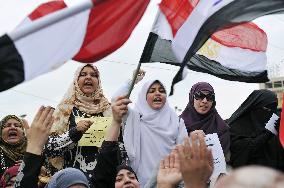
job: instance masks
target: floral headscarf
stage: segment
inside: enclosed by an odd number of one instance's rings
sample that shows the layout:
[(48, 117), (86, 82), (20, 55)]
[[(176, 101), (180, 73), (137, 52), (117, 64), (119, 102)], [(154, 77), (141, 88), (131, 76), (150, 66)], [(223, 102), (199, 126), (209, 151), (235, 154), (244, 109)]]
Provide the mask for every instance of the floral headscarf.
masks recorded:
[[(110, 109), (110, 104), (106, 97), (104, 96), (99, 75), (98, 69), (94, 66), (90, 64), (88, 64), (78, 68), (75, 74), (73, 82), (64, 96), (62, 100), (57, 107), (54, 113), (54, 117), (55, 119), (54, 123), (52, 127), (52, 131), (60, 134), (66, 132), (69, 128), (68, 120), (74, 106), (78, 108), (79, 110), (89, 114), (94, 114), (101, 113), (109, 109)], [(96, 71), (98, 75), (98, 84), (97, 88), (94, 93), (90, 96), (86, 96), (80, 89), (78, 84), (78, 80), (80, 73), (86, 66), (92, 67)]]
[(18, 165), (14, 165), (16, 166), (13, 166), (7, 169), (6, 170), (2, 176), (0, 182), (0, 186), (1, 188), (5, 188), (8, 184), (9, 185), (10, 182), (12, 178), (17, 176), (18, 170), (20, 166)]
[(19, 143), (12, 145), (3, 140), (2, 135), (2, 130), (4, 126), (9, 119), (16, 119), (21, 125), (24, 133), (23, 121), (15, 115), (8, 115), (3, 118), (0, 123), (0, 148), (3, 152), (5, 156), (6, 156), (15, 162), (23, 157), (23, 153), (25, 152), (27, 143), (26, 137), (24, 135), (23, 139), (19, 141)]

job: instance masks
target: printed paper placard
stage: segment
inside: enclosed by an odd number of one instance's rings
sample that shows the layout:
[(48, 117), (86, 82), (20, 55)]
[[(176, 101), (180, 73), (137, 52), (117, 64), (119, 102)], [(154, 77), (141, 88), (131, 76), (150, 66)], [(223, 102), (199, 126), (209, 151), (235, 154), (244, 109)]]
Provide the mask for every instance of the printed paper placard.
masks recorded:
[(75, 119), (76, 123), (77, 123), (82, 120), (89, 120), (93, 122), (94, 122), (89, 129), (85, 132), (80, 140), (79, 139), (78, 146), (92, 146), (101, 147), (102, 143), (105, 139), (105, 136), (109, 126), (111, 125), (112, 118), (110, 117), (99, 117), (85, 118), (81, 118), (79, 117)]

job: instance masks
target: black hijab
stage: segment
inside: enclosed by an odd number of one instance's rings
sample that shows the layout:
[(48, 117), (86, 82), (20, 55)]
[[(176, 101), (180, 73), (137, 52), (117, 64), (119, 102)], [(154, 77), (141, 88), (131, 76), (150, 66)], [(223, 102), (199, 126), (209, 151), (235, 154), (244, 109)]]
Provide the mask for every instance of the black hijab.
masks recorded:
[(276, 94), (271, 91), (267, 90), (254, 90), (248, 97), (241, 105), (232, 115), (227, 121), (230, 127), (231, 139), (231, 166), (236, 167), (253, 164), (258, 165), (263, 165), (273, 167), (278, 169), (283, 170), (284, 163), (284, 159), (283, 150), (280, 144), (278, 137), (269, 132), (265, 127), (266, 124), (269, 120), (273, 113), (276, 113), (277, 109), (277, 99)]
[(138, 182), (138, 178), (136, 174), (133, 169), (129, 166), (125, 164), (120, 164), (122, 165), (117, 166), (116, 171), (116, 176), (118, 174), (120, 170), (124, 169), (129, 171), (134, 174)]

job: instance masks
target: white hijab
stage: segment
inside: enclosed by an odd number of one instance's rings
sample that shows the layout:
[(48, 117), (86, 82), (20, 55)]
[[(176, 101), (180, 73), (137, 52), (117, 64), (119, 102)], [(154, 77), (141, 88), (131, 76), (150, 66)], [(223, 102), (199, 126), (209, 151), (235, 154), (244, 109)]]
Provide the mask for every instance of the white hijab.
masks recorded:
[(161, 109), (157, 110), (153, 110), (148, 104), (146, 99), (147, 93), (152, 84), (157, 81), (163, 86), (165, 85), (158, 80), (152, 80), (145, 83), (143, 87), (138, 96), (138, 99), (135, 105), (134, 109), (130, 109), (127, 117), (123, 137), (126, 150), (130, 161), (130, 165), (137, 174), (141, 185), (145, 184), (154, 169), (163, 157), (171, 152), (171, 151), (176, 144), (179, 131), (179, 118), (174, 111), (169, 105), (167, 101)]

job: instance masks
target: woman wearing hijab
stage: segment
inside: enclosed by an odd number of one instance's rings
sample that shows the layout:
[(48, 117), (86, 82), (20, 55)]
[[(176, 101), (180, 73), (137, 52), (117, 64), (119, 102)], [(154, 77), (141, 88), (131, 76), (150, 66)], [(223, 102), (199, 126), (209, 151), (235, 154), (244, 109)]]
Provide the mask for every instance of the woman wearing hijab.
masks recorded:
[[(123, 139), (126, 151), (129, 158), (130, 165), (137, 174), (141, 187), (144, 187), (154, 170), (158, 165), (161, 159), (170, 153), (173, 148), (176, 144), (182, 143), (183, 140), (187, 135), (186, 129), (183, 122), (169, 105), (167, 100), (167, 96), (165, 88), (161, 81), (157, 80), (150, 80), (144, 84), (140, 92), (139, 92), (137, 101), (133, 109), (128, 107), (128, 112), (124, 119), (124, 127)], [(129, 87), (125, 87), (125, 94)]]
[[(16, 188), (38, 188), (38, 181), (42, 165), (44, 160), (43, 153), (43, 148), (47, 141), (49, 136), (50, 130), (53, 124), (53, 119), (52, 117), (54, 110), (51, 106), (45, 107), (42, 106), (38, 111), (29, 129), (27, 134), (28, 140), (27, 148), (21, 165), (18, 172), (14, 186)], [(89, 188), (89, 186), (87, 178), (82, 171), (74, 168), (67, 168), (58, 172), (51, 178), (49, 182), (44, 188)]]
[(62, 156), (64, 160), (56, 158), (52, 160), (52, 164), (59, 169), (62, 168), (71, 167), (79, 169), (84, 172), (88, 179), (92, 176), (92, 172), (95, 167), (97, 162), (96, 160), (98, 152), (98, 147), (94, 146), (78, 146), (78, 142), (81, 138), (84, 132), (86, 132), (92, 123), (91, 121), (83, 120), (76, 123), (75, 119), (79, 117), (82, 118), (103, 117), (110, 116), (111, 114), (110, 104), (103, 94), (100, 81), (99, 72), (96, 67), (90, 64), (87, 64), (77, 69), (74, 80), (69, 89), (66, 93), (63, 99), (57, 107), (54, 113), (54, 123), (52, 128), (52, 132), (55, 133), (55, 136), (50, 136), (48, 143), (45, 148), (45, 152), (48, 157), (55, 157)]
[(88, 180), (87, 179), (85, 175), (80, 170), (73, 168), (66, 168), (54, 174), (49, 182), (46, 186), (46, 188), (74, 188), (89, 188)]
[[(232, 115), (229, 119), (228, 123), (230, 127), (231, 139), (231, 158), (230, 162), (233, 167), (238, 167), (246, 165), (262, 165), (275, 168), (284, 171), (284, 155), (282, 147), (280, 144), (278, 137), (265, 128), (266, 124), (270, 119), (273, 114), (277, 112), (277, 99), (276, 94), (271, 91), (267, 90), (254, 90), (248, 97), (241, 105)], [(280, 125), (276, 125), (277, 128)]]
[(1, 120), (0, 125), (0, 136), (1, 134), (0, 141), (0, 178), (6, 169), (10, 167), (16, 165), (17, 161), (22, 160), (24, 152), (25, 152), (27, 141), (24, 132), (23, 122), (21, 119), (14, 115), (8, 115)]
[(217, 133), (224, 153), (226, 155), (228, 154), (230, 146), (230, 137), (229, 128), (222, 118), (220, 116), (217, 111), (215, 107), (216, 106), (215, 95), (213, 87), (209, 83), (203, 82), (199, 82), (194, 84), (191, 89), (189, 95), (189, 101), (184, 111), (182, 112), (181, 117), (183, 119), (187, 129), (188, 133), (197, 130), (202, 130), (206, 134)]
[[(94, 175), (91, 179), (92, 187), (101, 188), (119, 188), (128, 187), (139, 188), (139, 183), (133, 170), (128, 165), (120, 165), (120, 156), (119, 154), (120, 150), (118, 146), (118, 139), (120, 132), (121, 121), (117, 123), (116, 119), (117, 115), (121, 117), (126, 113), (125, 108), (130, 100), (126, 98), (126, 103), (118, 105), (115, 109), (114, 117), (111, 125), (106, 135), (106, 139), (103, 143), (98, 156), (98, 162), (94, 171)], [(26, 152), (19, 172), (16, 179), (15, 188), (37, 188), (38, 177), (39, 175), (43, 160), (42, 152), (45, 144), (47, 142), (50, 130), (53, 123), (52, 116), (54, 110), (50, 107), (41, 107), (34, 119), (29, 130), (28, 138), (29, 142), (27, 146), (27, 152)], [(80, 187), (84, 188), (89, 187), (89, 183), (85, 175), (80, 170), (72, 168), (67, 168), (56, 173), (51, 179), (46, 187), (47, 188), (65, 188)]]

